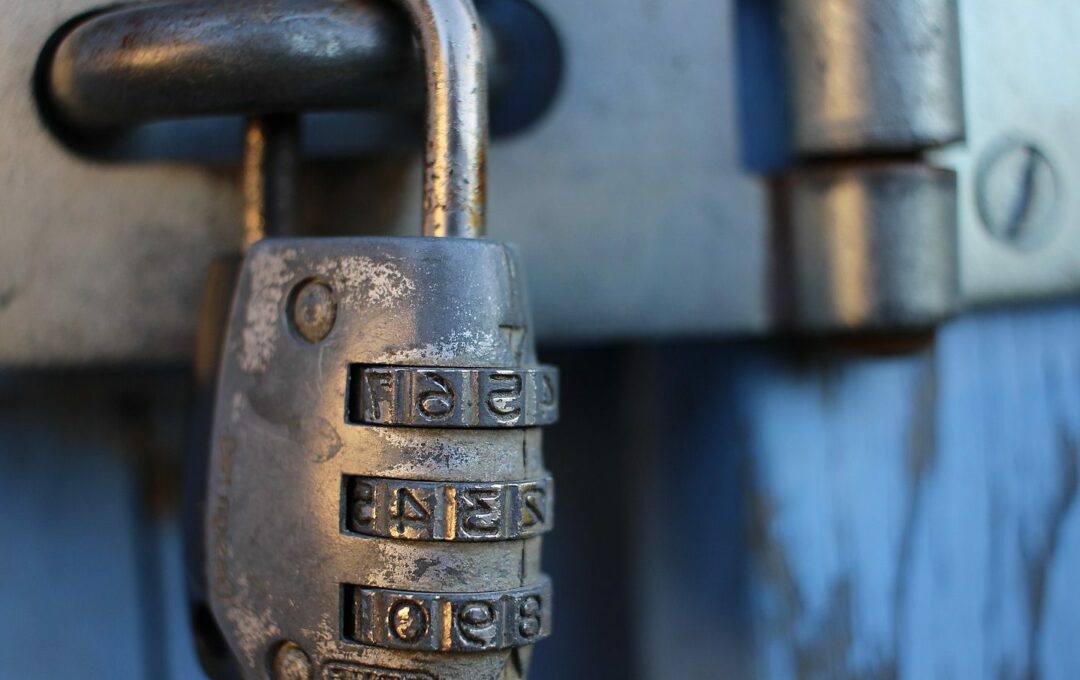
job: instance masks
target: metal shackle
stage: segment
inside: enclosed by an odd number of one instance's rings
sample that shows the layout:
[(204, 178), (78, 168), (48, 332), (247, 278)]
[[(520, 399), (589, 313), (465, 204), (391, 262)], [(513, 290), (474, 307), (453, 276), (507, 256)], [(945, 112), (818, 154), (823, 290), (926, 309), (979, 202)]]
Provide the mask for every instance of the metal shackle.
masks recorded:
[(426, 92), (426, 137), (424, 154), (423, 217), (422, 232), (424, 236), (479, 238), (485, 233), (486, 157), (488, 138), (487, 78), (481, 25), (472, 0), (393, 0), (407, 11), (419, 39), (424, 67)]

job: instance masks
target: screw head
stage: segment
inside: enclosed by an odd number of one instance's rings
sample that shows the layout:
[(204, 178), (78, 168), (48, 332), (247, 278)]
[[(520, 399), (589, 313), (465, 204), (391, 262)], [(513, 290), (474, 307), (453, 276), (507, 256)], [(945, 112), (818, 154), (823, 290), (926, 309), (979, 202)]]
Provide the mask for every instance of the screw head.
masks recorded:
[(977, 201), (980, 218), (987, 231), (997, 239), (1018, 249), (1029, 250), (1044, 244), (1057, 226), (1058, 210), (1062, 195), (1058, 171), (1045, 153), (1033, 142), (1021, 139), (1007, 139), (990, 148), (980, 159), (977, 175)]
[(336, 319), (336, 300), (333, 292), (327, 284), (316, 280), (309, 280), (299, 284), (291, 296), (289, 317), (293, 328), (300, 337), (313, 344), (322, 341), (332, 329)]
[(286, 641), (278, 647), (272, 661), (272, 680), (313, 680), (313, 671), (310, 659), (301, 647), (294, 642)]

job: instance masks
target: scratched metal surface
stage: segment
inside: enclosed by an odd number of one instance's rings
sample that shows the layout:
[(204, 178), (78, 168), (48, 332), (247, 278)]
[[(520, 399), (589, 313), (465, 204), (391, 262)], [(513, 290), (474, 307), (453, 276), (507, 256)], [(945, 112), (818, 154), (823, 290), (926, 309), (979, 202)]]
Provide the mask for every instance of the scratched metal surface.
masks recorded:
[[(944, 328), (933, 347), (902, 357), (830, 355), (782, 345), (706, 344), (564, 353), (544, 358), (563, 365), (564, 419), (546, 438), (551, 469), (560, 481), (559, 526), (547, 541), (545, 567), (557, 584), (555, 636), (538, 647), (532, 680), (606, 679), (901, 680), (1072, 680), (1080, 676), (1076, 634), (1080, 627), (1080, 459), (1080, 305), (963, 318)], [(93, 391), (74, 400), (20, 406), (5, 378), (0, 406), (0, 677), (51, 678), (60, 662), (83, 678), (197, 678), (181, 606), (178, 542), (174, 526), (141, 520), (139, 474), (129, 453), (147, 445), (165, 448), (177, 425), (138, 426), (133, 440), (130, 418), (113, 415), (117, 402)], [(596, 408), (596, 384), (617, 386), (617, 394)]]

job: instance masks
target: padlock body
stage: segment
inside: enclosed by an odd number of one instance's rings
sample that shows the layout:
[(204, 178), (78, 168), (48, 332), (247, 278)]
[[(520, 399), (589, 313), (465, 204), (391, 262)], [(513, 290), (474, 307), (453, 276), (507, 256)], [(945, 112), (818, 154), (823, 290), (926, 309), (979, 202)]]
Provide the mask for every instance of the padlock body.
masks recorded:
[(557, 417), (557, 375), (537, 364), (523, 281), (514, 251), (503, 243), (463, 239), (373, 238), (369, 239), (268, 239), (253, 246), (240, 272), (223, 351), (213, 419), (204, 526), (205, 575), (213, 614), (245, 678), (385, 678), (407, 680), (493, 680), (523, 676), (528, 647), (550, 631), (551, 587), (539, 569), (541, 535), (551, 528), (554, 489), (542, 463), (540, 426)]

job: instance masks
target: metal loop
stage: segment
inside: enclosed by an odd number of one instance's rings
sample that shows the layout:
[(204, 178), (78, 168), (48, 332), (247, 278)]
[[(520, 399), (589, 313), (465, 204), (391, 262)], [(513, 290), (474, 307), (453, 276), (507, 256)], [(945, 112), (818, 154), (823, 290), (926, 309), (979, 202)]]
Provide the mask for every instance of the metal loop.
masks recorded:
[(487, 82), (482, 31), (472, 0), (394, 0), (408, 12), (419, 37), (425, 67), (427, 102), (423, 220), (422, 232), (426, 236), (451, 237), (482, 237), (485, 229), (486, 176), (486, 151), (488, 140), (487, 102)]
[[(78, 129), (109, 128), (155, 118), (230, 112), (256, 114), (355, 105), (405, 103), (414, 89), (412, 49), (397, 14), (371, 0), (268, 0), (264, 2), (217, 3), (204, 0), (193, 2), (152, 3), (127, 6), (89, 17), (64, 33), (48, 60), (49, 107), (63, 125)], [(394, 0), (409, 16), (423, 55), (427, 98), (423, 233), (429, 236), (482, 237), (485, 219), (485, 161), (488, 136), (487, 82), (482, 28), (472, 0)]]

